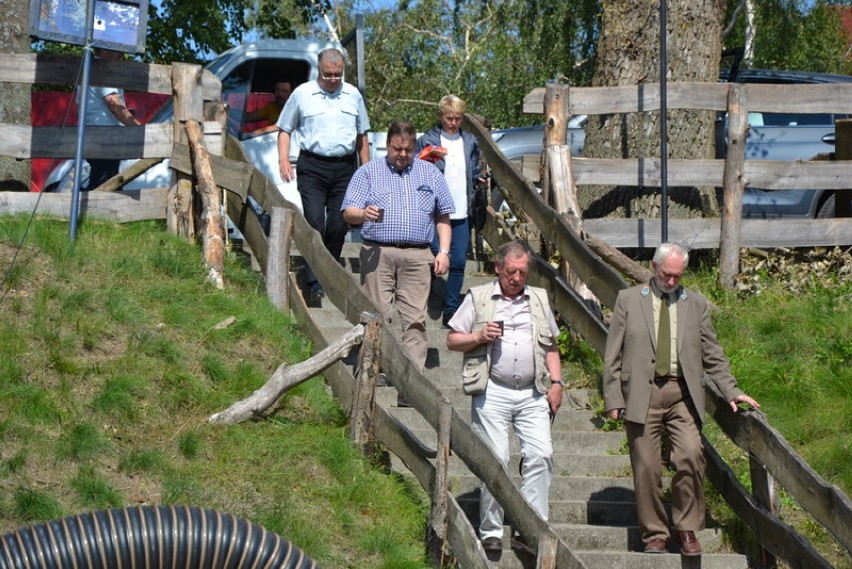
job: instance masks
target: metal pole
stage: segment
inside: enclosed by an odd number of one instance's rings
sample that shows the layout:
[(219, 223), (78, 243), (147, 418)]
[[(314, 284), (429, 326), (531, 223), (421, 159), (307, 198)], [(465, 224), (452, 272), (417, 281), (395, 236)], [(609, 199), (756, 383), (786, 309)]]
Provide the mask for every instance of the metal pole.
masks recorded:
[(87, 109), (87, 94), (90, 83), (90, 74), (93, 37), (94, 0), (86, 0), (86, 24), (83, 57), (83, 70), (78, 92), (79, 99), (78, 110), (78, 128), (74, 168), (74, 183), (71, 203), (69, 231), (69, 240), (73, 242), (76, 238), (79, 212), (79, 199), (82, 176), (82, 157), (85, 133), (85, 117)]
[(660, 139), (661, 164), (660, 168), (661, 182), (661, 242), (668, 242), (668, 196), (667, 173), (667, 13), (666, 0), (660, 0)]

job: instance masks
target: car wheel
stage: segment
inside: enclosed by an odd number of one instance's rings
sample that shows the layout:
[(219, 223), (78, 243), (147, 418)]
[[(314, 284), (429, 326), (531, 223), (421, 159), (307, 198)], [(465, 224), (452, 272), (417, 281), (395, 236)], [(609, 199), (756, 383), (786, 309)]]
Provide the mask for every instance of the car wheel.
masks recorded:
[(819, 207), (816, 215), (816, 219), (830, 219), (835, 217), (835, 194), (831, 193), (823, 202)]

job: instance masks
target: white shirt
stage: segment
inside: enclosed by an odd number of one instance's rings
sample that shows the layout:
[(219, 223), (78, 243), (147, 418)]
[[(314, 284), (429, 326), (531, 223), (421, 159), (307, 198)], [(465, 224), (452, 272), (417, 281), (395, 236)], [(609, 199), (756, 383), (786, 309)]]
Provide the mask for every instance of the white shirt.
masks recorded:
[(466, 219), (468, 215), (467, 179), (464, 149), (464, 141), (459, 133), (449, 134), (441, 130), (440, 138), (441, 146), (447, 149), (447, 154), (444, 158), (444, 176), (451, 193), (456, 210), (450, 216), (450, 220)]

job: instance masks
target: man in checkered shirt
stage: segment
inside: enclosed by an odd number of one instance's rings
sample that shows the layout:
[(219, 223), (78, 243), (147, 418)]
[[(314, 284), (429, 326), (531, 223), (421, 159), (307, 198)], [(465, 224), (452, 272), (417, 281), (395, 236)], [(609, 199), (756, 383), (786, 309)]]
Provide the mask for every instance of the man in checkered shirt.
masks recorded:
[[(358, 169), (350, 181), (342, 205), (343, 217), (348, 223), (361, 226), (363, 244), (360, 255), (362, 285), (387, 322), (391, 322), (391, 310), (395, 303), (402, 322), (402, 346), (422, 371), (425, 365), (427, 349), (426, 326), (427, 304), (432, 272), (440, 276), (448, 270), (451, 232), (449, 216), (455, 209), (450, 192), (441, 172), (431, 163), (415, 158), (414, 149), (416, 130), (409, 122), (397, 121), (391, 124), (387, 138), (387, 156), (372, 160)], [(430, 245), (437, 231), (440, 252), (433, 256)]]

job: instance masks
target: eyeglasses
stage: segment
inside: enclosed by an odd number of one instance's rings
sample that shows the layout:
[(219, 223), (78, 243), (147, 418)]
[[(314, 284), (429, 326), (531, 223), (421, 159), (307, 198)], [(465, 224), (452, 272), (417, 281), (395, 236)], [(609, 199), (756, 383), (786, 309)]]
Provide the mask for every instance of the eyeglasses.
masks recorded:
[(331, 81), (342, 80), (343, 78), (343, 74), (342, 72), (340, 73), (334, 73), (326, 74), (320, 73), (321, 80), (322, 79), (327, 81)]

